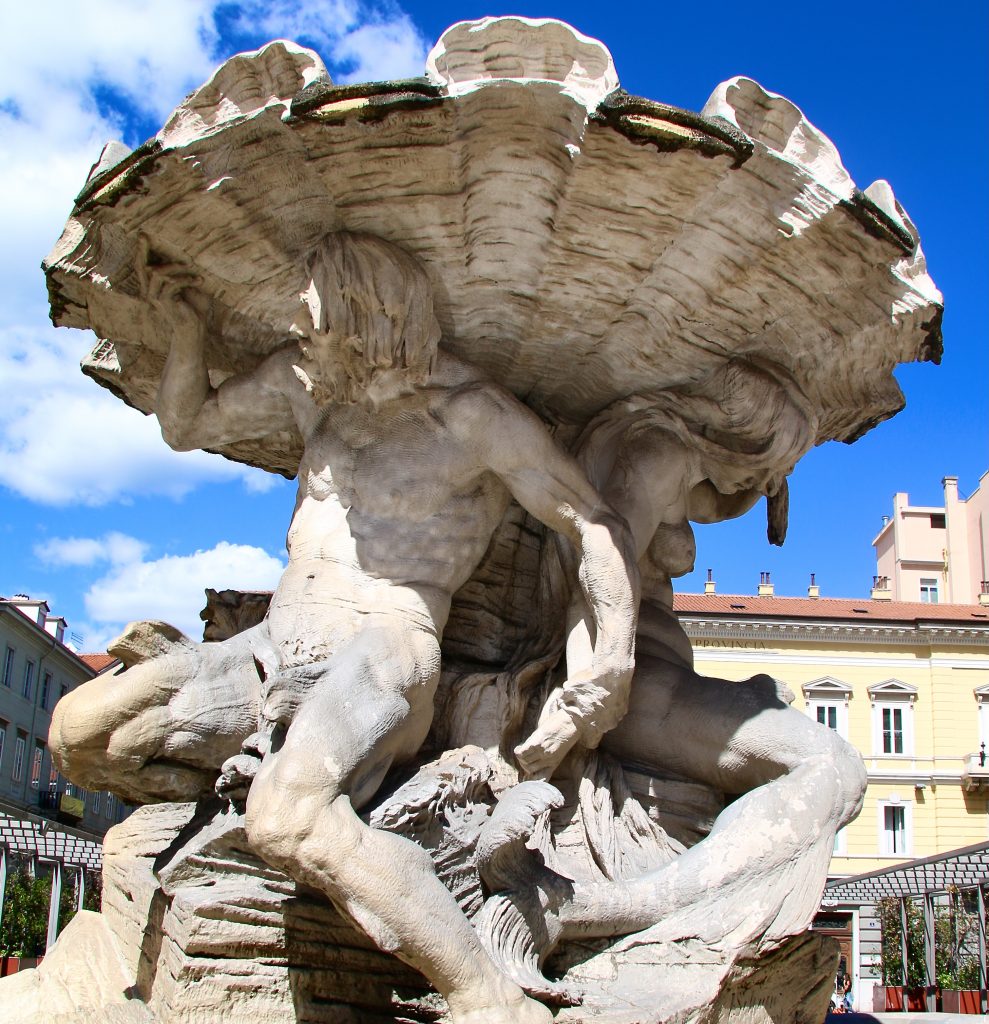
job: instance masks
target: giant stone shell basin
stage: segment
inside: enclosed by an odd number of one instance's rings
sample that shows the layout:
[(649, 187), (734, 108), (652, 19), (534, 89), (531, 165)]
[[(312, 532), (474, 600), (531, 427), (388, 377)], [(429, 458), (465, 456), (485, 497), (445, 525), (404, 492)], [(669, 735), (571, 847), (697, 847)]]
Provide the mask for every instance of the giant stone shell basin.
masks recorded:
[[(111, 143), (89, 176), (62, 236), (45, 262), (54, 323), (94, 330), (100, 339), (82, 369), (143, 413), (152, 412), (166, 350), (140, 289), (138, 265), (145, 253), (188, 264), (214, 302), (208, 360), (214, 385), (292, 341), (309, 254), (327, 233), (343, 229), (377, 234), (417, 255), (429, 274), (446, 347), (478, 365), (553, 423), (580, 425), (612, 401), (632, 394), (691, 385), (736, 357), (780, 367), (816, 416), (816, 440), (852, 440), (903, 406), (892, 371), (899, 362), (940, 359), (941, 296), (928, 274), (916, 231), (886, 181), (856, 189), (833, 144), (788, 101), (741, 77), (722, 83), (699, 115), (623, 92), (609, 50), (559, 21), (505, 18), (455, 24), (432, 49), (423, 78), (335, 87), (316, 53), (284, 40), (230, 59), (176, 109), (156, 136), (133, 152)], [(222, 447), (225, 456), (292, 477), (301, 455), (301, 438), (288, 433)]]

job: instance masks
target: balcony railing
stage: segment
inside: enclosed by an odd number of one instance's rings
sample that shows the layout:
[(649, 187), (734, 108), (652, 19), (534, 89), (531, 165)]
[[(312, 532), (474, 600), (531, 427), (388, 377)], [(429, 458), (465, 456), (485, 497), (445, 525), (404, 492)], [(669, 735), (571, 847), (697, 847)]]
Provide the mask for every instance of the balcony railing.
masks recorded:
[(962, 782), (965, 789), (971, 791), (989, 787), (989, 764), (987, 764), (987, 757), (986, 746), (984, 742), (980, 746), (979, 752), (966, 755), (963, 759)]
[(38, 800), (38, 806), (42, 810), (76, 821), (82, 818), (85, 812), (85, 805), (84, 801), (63, 790), (44, 790), (39, 793)]
[(51, 791), (43, 790), (39, 793), (38, 802), (39, 809), (53, 811), (58, 811), (58, 804), (61, 793), (57, 791)]

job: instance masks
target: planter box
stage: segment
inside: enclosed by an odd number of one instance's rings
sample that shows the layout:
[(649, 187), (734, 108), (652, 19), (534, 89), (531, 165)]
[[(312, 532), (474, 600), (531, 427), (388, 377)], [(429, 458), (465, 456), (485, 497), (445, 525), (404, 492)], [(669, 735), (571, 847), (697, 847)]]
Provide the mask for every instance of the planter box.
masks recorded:
[(980, 1014), (980, 992), (976, 990), (942, 990), (942, 1011), (948, 1013), (973, 1014)]
[[(873, 990), (873, 1012), (900, 1012), (904, 1011), (902, 986), (876, 986)], [(923, 988), (909, 988), (907, 992), (907, 1010), (914, 1012), (924, 1012), (926, 1008), (925, 993)]]
[(2, 956), (0, 959), (0, 977), (16, 974), (21, 970), (36, 968), (43, 958), (43, 957), (22, 958), (10, 956)]

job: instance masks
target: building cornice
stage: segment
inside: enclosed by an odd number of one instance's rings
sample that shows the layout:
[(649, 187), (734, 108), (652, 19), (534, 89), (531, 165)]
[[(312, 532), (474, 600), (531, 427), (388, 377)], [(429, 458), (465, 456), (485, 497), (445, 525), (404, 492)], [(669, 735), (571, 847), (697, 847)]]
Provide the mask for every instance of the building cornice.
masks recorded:
[(694, 612), (680, 612), (677, 617), (690, 640), (754, 641), (796, 643), (829, 643), (877, 645), (956, 646), (989, 646), (989, 625), (957, 625), (942, 623), (889, 623), (761, 618), (754, 616), (728, 618), (716, 615), (705, 616)]

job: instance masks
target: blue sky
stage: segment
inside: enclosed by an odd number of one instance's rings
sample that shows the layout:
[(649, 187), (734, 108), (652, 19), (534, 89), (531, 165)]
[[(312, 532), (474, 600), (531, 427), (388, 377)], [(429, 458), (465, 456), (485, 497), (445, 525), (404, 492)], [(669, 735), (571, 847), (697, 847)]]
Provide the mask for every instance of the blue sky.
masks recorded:
[(92, 0), (84, 4), (5, 4), (0, 11), (0, 31), (8, 44), (0, 76), (0, 219), (4, 227), (3, 273), (0, 277), (0, 594), (46, 597), (88, 651), (99, 648), (130, 618), (164, 618), (197, 634), (203, 587), (271, 587), (277, 581), (294, 490), (291, 484), (202, 453), (178, 455), (164, 447), (155, 425), (82, 377), (77, 367), (93, 336), (50, 326), (40, 261), (57, 238), (75, 196), (105, 141), (118, 137), (133, 147), (155, 132), (173, 107), (227, 56), (282, 36), (316, 48), (338, 82), (420, 74), (427, 50), (450, 22), (496, 13), (560, 17), (608, 44), (626, 90), (698, 111), (719, 82), (742, 73), (794, 101), (835, 143), (859, 187), (886, 177), (919, 229), (931, 274), (945, 296), (945, 356), (942, 366), (912, 365), (897, 371), (908, 408), (851, 447), (832, 443), (810, 452), (791, 479), (791, 535), (782, 551), (767, 546), (761, 508), (739, 521), (698, 530), (698, 569), (679, 589), (697, 590), (709, 565), (722, 592), (753, 593), (761, 570), (771, 570), (779, 594), (801, 594), (814, 571), (825, 596), (866, 595), (874, 568), (871, 541), (898, 490), (920, 504), (937, 504), (943, 475), (958, 475), (963, 495), (972, 491), (989, 464), (986, 292), (989, 279), (987, 5), (952, 0), (936, 5), (909, 0), (853, 5), (740, 4), (515, 3), (508, 11), (471, 3), (362, 4), (356, 0), (217, 2), (210, 0)]

